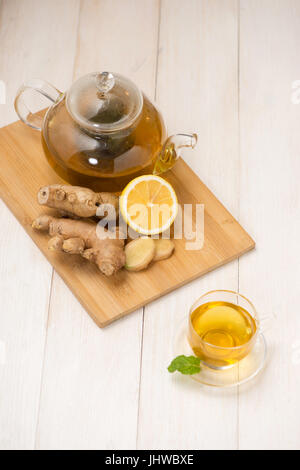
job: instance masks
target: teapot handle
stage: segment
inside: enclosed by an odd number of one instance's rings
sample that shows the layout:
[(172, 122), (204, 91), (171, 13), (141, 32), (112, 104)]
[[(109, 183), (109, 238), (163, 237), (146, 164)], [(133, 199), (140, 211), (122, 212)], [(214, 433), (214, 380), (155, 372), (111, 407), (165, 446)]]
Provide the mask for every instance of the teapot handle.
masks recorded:
[(19, 117), (24, 123), (33, 128), (42, 131), (43, 118), (39, 114), (31, 112), (27, 104), (25, 95), (27, 90), (33, 90), (41, 94), (47, 98), (54, 104), (63, 94), (58, 90), (50, 84), (43, 80), (39, 79), (30, 79), (22, 85), (19, 89), (14, 103), (15, 109)]

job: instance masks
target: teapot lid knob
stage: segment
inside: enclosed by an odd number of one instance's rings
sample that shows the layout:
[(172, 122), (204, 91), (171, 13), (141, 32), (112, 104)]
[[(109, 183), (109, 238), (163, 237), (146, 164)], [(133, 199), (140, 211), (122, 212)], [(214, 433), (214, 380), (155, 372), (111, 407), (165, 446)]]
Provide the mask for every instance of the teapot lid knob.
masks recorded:
[(96, 77), (96, 84), (97, 88), (101, 95), (105, 95), (107, 93), (114, 87), (115, 83), (115, 79), (113, 74), (109, 72), (101, 72), (103, 73), (98, 73)]

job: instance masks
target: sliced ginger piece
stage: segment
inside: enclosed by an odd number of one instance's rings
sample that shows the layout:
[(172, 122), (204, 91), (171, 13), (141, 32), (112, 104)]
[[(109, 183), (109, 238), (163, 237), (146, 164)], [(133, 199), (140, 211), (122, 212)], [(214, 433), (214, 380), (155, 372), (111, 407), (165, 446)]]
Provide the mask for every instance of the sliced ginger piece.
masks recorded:
[(154, 261), (157, 261), (165, 259), (170, 257), (172, 254), (175, 248), (174, 242), (172, 240), (168, 239), (156, 239), (155, 242), (155, 250)]
[(155, 254), (155, 243), (153, 239), (145, 237), (141, 237), (130, 242), (125, 246), (125, 251), (126, 261), (125, 268), (130, 271), (139, 271), (145, 269), (153, 259)]

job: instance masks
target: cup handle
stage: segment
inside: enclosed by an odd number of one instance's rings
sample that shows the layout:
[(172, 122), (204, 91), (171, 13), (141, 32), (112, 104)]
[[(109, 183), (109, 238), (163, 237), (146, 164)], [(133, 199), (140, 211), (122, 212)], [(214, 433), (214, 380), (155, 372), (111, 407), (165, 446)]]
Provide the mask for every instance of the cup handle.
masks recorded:
[(259, 323), (259, 328), (261, 333), (265, 333), (271, 329), (273, 328), (274, 322), (275, 321), (277, 320), (277, 316), (275, 314), (271, 314), (260, 318)]
[(14, 103), (15, 109), (19, 117), (24, 123), (33, 128), (41, 131), (43, 123), (43, 118), (38, 114), (31, 112), (27, 104), (25, 95), (27, 90), (33, 90), (41, 94), (47, 98), (54, 104), (63, 94), (58, 90), (50, 84), (43, 80), (39, 79), (30, 79), (22, 85), (19, 89)]

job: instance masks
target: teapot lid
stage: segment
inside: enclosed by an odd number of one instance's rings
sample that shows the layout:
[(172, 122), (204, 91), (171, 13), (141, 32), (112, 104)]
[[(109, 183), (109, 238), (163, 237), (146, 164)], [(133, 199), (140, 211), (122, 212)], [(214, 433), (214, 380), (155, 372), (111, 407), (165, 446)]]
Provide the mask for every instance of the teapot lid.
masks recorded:
[(119, 74), (113, 74), (106, 71), (101, 73), (92, 73), (79, 78), (71, 87), (66, 96), (66, 104), (68, 111), (76, 122), (83, 128), (95, 133), (107, 133), (123, 129), (129, 126), (136, 120), (140, 113), (143, 105), (143, 95), (133, 82)]

